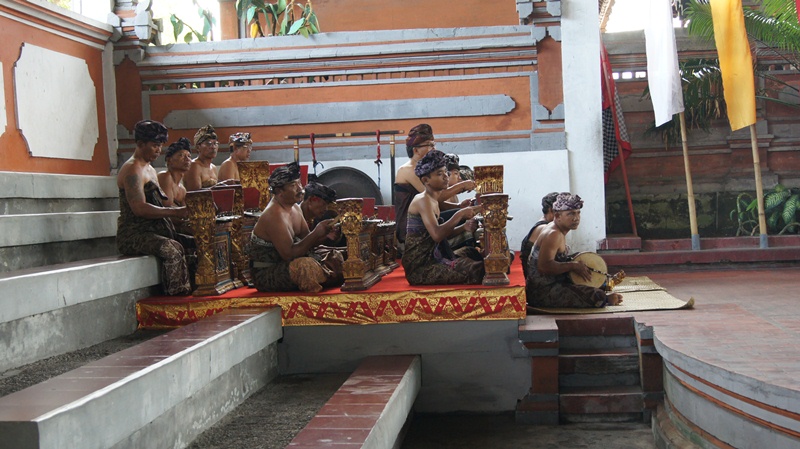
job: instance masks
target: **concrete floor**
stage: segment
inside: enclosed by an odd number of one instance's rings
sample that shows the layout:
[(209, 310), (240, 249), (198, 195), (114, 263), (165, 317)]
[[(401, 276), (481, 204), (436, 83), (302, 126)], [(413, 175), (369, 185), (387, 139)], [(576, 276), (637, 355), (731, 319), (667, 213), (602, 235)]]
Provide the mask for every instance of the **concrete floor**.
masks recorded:
[(592, 424), (573, 424), (557, 426), (534, 426), (515, 423), (513, 414), (497, 415), (436, 415), (416, 414), (413, 419), (401, 449), (571, 449), (575, 448), (622, 449), (651, 449), (656, 447), (650, 425), (645, 423)]

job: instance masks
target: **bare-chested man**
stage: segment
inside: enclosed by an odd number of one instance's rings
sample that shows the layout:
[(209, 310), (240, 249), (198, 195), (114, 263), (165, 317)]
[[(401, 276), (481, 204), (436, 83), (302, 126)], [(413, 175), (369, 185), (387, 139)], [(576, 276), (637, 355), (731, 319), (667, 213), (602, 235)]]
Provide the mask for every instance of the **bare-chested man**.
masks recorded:
[(268, 180), (272, 197), (255, 226), (252, 234), (250, 251), (252, 275), (255, 287), (260, 291), (281, 292), (300, 290), (310, 292), (318, 292), (324, 287), (342, 286), (343, 280), (341, 268), (343, 260), (341, 253), (335, 250), (329, 251), (324, 254), (315, 253), (314, 249), (327, 238), (334, 238), (333, 219), (320, 221), (314, 229), (310, 232), (298, 202), (302, 201), (304, 194), (300, 179), (300, 168), (296, 162), (274, 169)]
[(232, 180), (239, 181), (240, 177), (237, 163), (247, 161), (250, 157), (252, 149), (252, 142), (250, 133), (239, 132), (230, 136), (229, 141), (229, 146), (231, 154), (229, 158), (222, 162), (220, 166), (218, 179), (224, 181)]
[(189, 294), (191, 290), (184, 247), (178, 240), (181, 236), (175, 232), (170, 218), (182, 219), (188, 217), (188, 210), (184, 207), (164, 207), (162, 201), (165, 197), (159, 186), (156, 171), (150, 164), (160, 155), (162, 146), (168, 139), (167, 128), (157, 121), (144, 120), (137, 123), (134, 130), (136, 148), (132, 157), (121, 166), (118, 175), (117, 183), (120, 193), (120, 214), (116, 241), (119, 251), (126, 255), (156, 255), (162, 262), (162, 283), (166, 294), (171, 295)]
[(198, 152), (198, 157), (191, 162), (191, 166), (182, 180), (187, 191), (193, 191), (213, 187), (218, 183), (217, 167), (212, 163), (218, 152), (219, 144), (215, 130), (211, 125), (206, 125), (198, 130), (194, 137), (194, 141), (195, 147)]
[(181, 137), (177, 142), (170, 144), (165, 154), (165, 161), (167, 170), (159, 173), (158, 178), (159, 184), (167, 197), (168, 198), (162, 203), (166, 206), (185, 206), (186, 189), (181, 182), (184, 176), (190, 168), (191, 161), (190, 148), (190, 143), (187, 138)]
[(587, 280), (591, 279), (591, 271), (583, 262), (571, 260), (565, 236), (572, 230), (577, 229), (580, 223), (580, 210), (584, 205), (579, 196), (566, 193), (560, 193), (553, 204), (554, 220), (545, 226), (534, 245), (531, 253), (526, 281), (526, 293), (528, 305), (536, 307), (574, 308), (602, 307), (609, 305), (619, 305), (622, 301), (622, 295), (615, 293), (606, 294), (604, 290), (590, 286), (573, 284), (568, 274), (574, 272)]

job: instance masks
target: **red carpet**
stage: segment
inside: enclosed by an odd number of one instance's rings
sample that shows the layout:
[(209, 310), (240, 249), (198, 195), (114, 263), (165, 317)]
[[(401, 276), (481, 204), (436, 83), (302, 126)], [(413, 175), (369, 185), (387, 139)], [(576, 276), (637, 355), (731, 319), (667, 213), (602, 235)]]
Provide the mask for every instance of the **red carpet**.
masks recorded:
[(413, 287), (406, 281), (402, 266), (385, 276), (371, 288), (358, 292), (342, 292), (339, 288), (326, 290), (316, 294), (299, 292), (289, 293), (264, 293), (251, 288), (238, 288), (219, 296), (193, 297), (157, 296), (140, 300), (136, 307), (139, 326), (145, 328), (176, 327), (191, 323), (229, 308), (244, 307), (281, 307), (284, 326), (350, 324), (366, 324), (485, 319), (494, 320), (525, 319), (526, 307), (524, 281), (520, 262), (512, 263), (509, 284), (504, 286), (452, 285)]

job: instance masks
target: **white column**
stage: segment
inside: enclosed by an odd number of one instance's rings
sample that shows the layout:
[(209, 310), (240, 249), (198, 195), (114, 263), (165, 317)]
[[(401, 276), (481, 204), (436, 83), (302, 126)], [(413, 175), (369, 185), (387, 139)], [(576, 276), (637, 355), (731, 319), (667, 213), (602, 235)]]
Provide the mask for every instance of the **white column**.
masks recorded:
[(600, 68), (599, 47), (599, 22), (596, 3), (579, 0), (565, 0), (561, 2), (562, 8), (562, 60), (566, 138), (569, 160), (570, 191), (581, 196), (585, 200), (580, 228), (568, 235), (568, 242), (573, 251), (594, 251), (597, 247), (597, 242), (605, 237), (605, 192), (603, 171)]

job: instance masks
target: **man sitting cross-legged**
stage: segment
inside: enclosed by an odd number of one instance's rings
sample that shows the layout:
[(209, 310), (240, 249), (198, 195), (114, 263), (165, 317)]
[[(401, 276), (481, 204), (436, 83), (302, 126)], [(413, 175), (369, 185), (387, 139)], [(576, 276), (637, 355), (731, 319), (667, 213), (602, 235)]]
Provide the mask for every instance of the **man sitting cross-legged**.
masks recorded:
[(314, 229), (310, 231), (298, 202), (302, 200), (304, 194), (300, 179), (300, 168), (296, 162), (274, 169), (268, 180), (272, 198), (260, 217), (253, 230), (250, 249), (251, 271), (255, 287), (260, 291), (273, 292), (301, 291), (318, 292), (324, 287), (341, 286), (344, 280), (341, 268), (343, 261), (342, 254), (334, 250), (322, 254), (314, 249), (327, 238), (334, 238), (334, 219), (319, 221)]
[(170, 219), (183, 219), (188, 217), (189, 211), (184, 207), (165, 207), (162, 202), (166, 197), (159, 187), (156, 171), (150, 164), (160, 155), (162, 146), (167, 140), (167, 129), (159, 122), (146, 120), (138, 122), (135, 126), (134, 133), (136, 146), (133, 156), (123, 164), (118, 173), (117, 185), (119, 189), (120, 211), (116, 241), (119, 251), (125, 255), (155, 255), (162, 261), (162, 282), (166, 295), (183, 295), (191, 292), (189, 273), (185, 256), (185, 248), (178, 240), (182, 238), (192, 239), (176, 233)]
[[(473, 218), (480, 206), (467, 207), (460, 209), (446, 222), (442, 223), (440, 217), (440, 196), (444, 194), (448, 186), (448, 175), (444, 153), (437, 150), (431, 150), (416, 164), (415, 173), (424, 186), (424, 191), (413, 198), (408, 209), (406, 242), (402, 260), (406, 278), (411, 285), (452, 284), (481, 284), (485, 272), (482, 255), (473, 247), (464, 247), (454, 253), (446, 240), (464, 231), (474, 232), (477, 228), (477, 223)], [(464, 224), (458, 225), (463, 220), (467, 220)]]
[(576, 308), (601, 307), (608, 305), (619, 305), (622, 301), (622, 295), (615, 293), (606, 294), (604, 290), (586, 285), (576, 285), (568, 276), (570, 272), (574, 272), (587, 280), (591, 279), (591, 273), (588, 266), (581, 261), (571, 260), (565, 236), (572, 230), (577, 229), (580, 223), (580, 210), (583, 206), (583, 202), (579, 196), (568, 193), (560, 193), (553, 204), (554, 218), (552, 222), (546, 225), (533, 246), (528, 265), (528, 273), (526, 279), (526, 293), (528, 305), (535, 307)]

